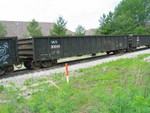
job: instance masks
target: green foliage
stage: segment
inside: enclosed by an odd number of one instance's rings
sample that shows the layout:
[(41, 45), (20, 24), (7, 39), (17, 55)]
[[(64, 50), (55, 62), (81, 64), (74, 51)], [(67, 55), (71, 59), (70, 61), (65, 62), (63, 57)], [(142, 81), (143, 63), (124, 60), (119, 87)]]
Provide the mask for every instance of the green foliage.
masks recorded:
[(6, 26), (4, 26), (1, 22), (0, 25), (0, 37), (2, 37), (2, 38), (6, 36), (7, 34)]
[[(4, 111), (7, 113), (25, 113), (23, 112), (34, 113), (81, 113), (83, 112), (88, 113), (150, 113), (150, 72), (149, 67), (150, 69), (150, 63), (141, 60), (144, 58), (150, 56), (150, 54), (144, 54), (146, 55), (141, 55), (136, 58), (131, 58), (121, 59), (113, 61), (92, 67), (83, 69), (79, 69), (76, 73), (81, 75), (70, 76), (70, 82), (68, 85), (65, 80), (58, 81), (57, 85), (50, 85), (50, 83), (45, 84), (41, 84), (33, 93), (30, 97), (26, 99), (19, 94), (23, 92), (13, 84), (11, 87), (7, 88), (6, 93), (8, 97), (6, 98), (9, 100), (7, 104), (0, 105), (0, 111)], [(40, 83), (47, 80), (46, 78), (38, 80)], [(64, 74), (60, 74), (57, 76), (64, 76)], [(59, 78), (55, 80), (60, 80)]]
[(24, 35), (27, 37), (40, 36), (42, 36), (41, 28), (39, 26), (38, 22), (33, 19), (30, 23), (29, 21), (29, 25), (27, 26), (27, 30), (29, 33), (29, 35)]
[(32, 78), (28, 79), (27, 78), (24, 82), (24, 85), (27, 85), (28, 86), (34, 83), (34, 79)]
[(66, 34), (66, 30), (67, 32), (66, 26), (67, 22), (62, 18), (64, 17), (58, 17), (57, 21), (55, 22), (54, 27), (51, 31), (50, 29), (50, 35), (53, 36), (65, 36)]
[(134, 20), (132, 18), (128, 17), (125, 15), (121, 15), (117, 17), (114, 22), (115, 27), (113, 32), (110, 34), (134, 34), (135, 24)]
[(122, 0), (118, 6), (115, 9), (114, 13), (111, 12), (107, 15), (104, 14), (102, 18), (101, 16), (99, 23), (100, 21), (100, 26), (97, 31), (96, 34), (150, 34), (150, 14), (149, 16), (150, 9), (150, 5), (149, 7), (150, 1), (148, 0)]
[(150, 28), (148, 28), (139, 26), (135, 28), (134, 34), (143, 34), (143, 33), (148, 35), (150, 32)]
[(101, 16), (99, 21), (100, 23), (101, 28), (100, 26), (100, 28), (96, 30), (96, 35), (103, 34), (107, 35), (108, 34), (113, 31), (113, 27), (114, 23), (113, 22), (114, 14), (111, 12), (110, 11), (108, 15), (103, 14), (102, 18)]
[(4, 90), (4, 86), (2, 85), (0, 85), (0, 92)]
[[(8, 92), (6, 94), (7, 98), (9, 101), (10, 102), (3, 104), (6, 106), (3, 106), (3, 110), (0, 106), (0, 110), (5, 111), (4, 113), (23, 113), (25, 108), (25, 104), (24, 106), (25, 102), (25, 98), (21, 95), (20, 96), (21, 91), (20, 88), (16, 87), (15, 84), (12, 83), (11, 82), (10, 87), (6, 88), (6, 92)], [(27, 108), (26, 111), (27, 113)]]
[(85, 28), (83, 26), (79, 25), (78, 25), (75, 31), (75, 35), (78, 36), (84, 36), (86, 32)]

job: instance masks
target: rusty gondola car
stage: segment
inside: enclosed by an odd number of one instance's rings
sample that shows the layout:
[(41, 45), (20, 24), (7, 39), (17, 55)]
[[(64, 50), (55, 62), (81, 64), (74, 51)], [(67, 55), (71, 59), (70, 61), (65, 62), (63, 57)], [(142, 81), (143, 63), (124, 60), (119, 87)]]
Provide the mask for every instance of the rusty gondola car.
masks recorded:
[(14, 66), (13, 65), (18, 63), (18, 56), (17, 41), (17, 37), (3, 37), (5, 38), (0, 38), (0, 75), (3, 75), (4, 73), (11, 72), (14, 70)]

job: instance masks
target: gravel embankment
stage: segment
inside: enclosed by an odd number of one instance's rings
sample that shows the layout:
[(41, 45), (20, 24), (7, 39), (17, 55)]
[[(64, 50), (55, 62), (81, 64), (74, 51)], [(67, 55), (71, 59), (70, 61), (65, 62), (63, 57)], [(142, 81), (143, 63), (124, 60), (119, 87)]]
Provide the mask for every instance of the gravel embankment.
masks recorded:
[[(45, 70), (38, 72), (37, 72), (30, 74), (25, 74), (18, 76), (6, 78), (1, 79), (0, 81), (0, 85), (6, 85), (6, 87), (9, 82), (13, 82), (19, 85), (19, 84), (24, 82), (26, 79), (33, 78), (40, 78), (49, 76), (54, 73), (60, 73), (65, 72), (65, 67), (61, 67), (56, 69)], [(99, 64), (103, 64), (102, 63), (111, 61), (123, 58), (129, 58), (136, 57), (138, 55), (143, 54), (150, 53), (150, 49), (146, 49), (148, 50), (143, 50), (132, 53), (129, 53), (121, 55), (110, 56), (109, 58), (101, 59), (96, 60), (84, 63), (75, 64), (70, 66), (69, 67), (69, 71), (73, 71), (81, 68), (85, 68), (94, 66)]]

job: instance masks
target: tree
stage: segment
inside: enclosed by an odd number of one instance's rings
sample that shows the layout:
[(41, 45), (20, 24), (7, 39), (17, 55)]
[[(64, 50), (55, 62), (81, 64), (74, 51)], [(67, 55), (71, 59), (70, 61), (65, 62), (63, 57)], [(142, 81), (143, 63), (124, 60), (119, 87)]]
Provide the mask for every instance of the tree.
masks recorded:
[[(118, 20), (117, 24), (116, 24), (119, 29), (121, 29), (120, 32), (120, 34), (148, 34), (150, 33), (148, 29), (150, 29), (150, 28), (147, 27), (147, 24), (150, 19), (150, 13), (149, 15), (150, 9), (150, 1), (148, 0), (123, 0), (118, 6), (115, 11), (115, 20)], [(126, 29), (122, 29), (124, 25), (125, 27), (126, 25)], [(122, 19), (119, 20), (120, 16), (122, 16)], [(122, 23), (122, 25), (119, 25), (119, 23)]]
[(96, 33), (101, 34), (150, 34), (150, 29), (149, 23), (150, 17), (150, 1), (148, 0), (122, 0), (117, 7), (116, 7), (114, 12), (107, 15), (104, 14), (102, 18), (101, 16), (99, 23), (100, 21), (100, 26), (97, 31)]
[(150, 27), (149, 29), (144, 27), (139, 26), (138, 28), (137, 26), (134, 32), (136, 34), (144, 34), (142, 33), (149, 35), (150, 31)]
[(110, 34), (111, 34), (113, 30), (113, 26), (114, 14), (111, 12), (110, 11), (108, 15), (103, 14), (102, 18), (101, 16), (99, 22), (100, 22), (100, 26), (96, 31), (96, 35), (105, 34), (105, 35)]
[(112, 32), (110, 33), (113, 34), (134, 34), (134, 30), (136, 27), (135, 20), (129, 16), (129, 17), (123, 14), (119, 16), (114, 20), (114, 28)]
[(150, 1), (148, 0), (123, 0), (123, 2), (122, 0), (118, 6), (115, 11), (115, 15), (118, 16), (123, 14), (130, 17), (131, 18), (135, 20), (133, 21), (135, 21), (137, 25), (144, 26), (145, 26), (145, 22), (146, 20), (150, 15), (149, 16), (150, 8)]
[(29, 25), (27, 26), (27, 30), (29, 33), (28, 37), (37, 36), (42, 36), (41, 28), (39, 26), (38, 22), (33, 19), (30, 23), (29, 21)]
[(1, 22), (0, 25), (0, 37), (5, 37), (7, 34), (6, 26), (4, 26)]
[(57, 21), (54, 23), (54, 26), (52, 30), (50, 30), (50, 35), (53, 36), (65, 36), (66, 34), (66, 30), (67, 32), (66, 26), (67, 22), (62, 18), (64, 17), (58, 17)]
[(83, 26), (79, 25), (78, 25), (75, 31), (76, 31), (75, 34), (75, 35), (80, 36), (84, 36), (86, 32), (85, 28)]

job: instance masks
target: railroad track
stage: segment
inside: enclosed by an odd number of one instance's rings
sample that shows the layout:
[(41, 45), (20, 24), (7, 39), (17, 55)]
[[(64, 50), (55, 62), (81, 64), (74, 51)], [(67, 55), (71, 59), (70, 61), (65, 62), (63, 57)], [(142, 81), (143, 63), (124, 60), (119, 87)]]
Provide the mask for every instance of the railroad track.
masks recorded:
[[(75, 60), (66, 61), (60, 62), (56, 65), (48, 68), (43, 68), (35, 70), (36, 69), (29, 69), (31, 70), (24, 69), (16, 70), (12, 73), (9, 73), (2, 76), (0, 76), (0, 79), (3, 79), (11, 77), (15, 77), (26, 74), (31, 74), (37, 72), (45, 71), (46, 70), (50, 70), (62, 67), (64, 67), (64, 64), (67, 63), (70, 65), (74, 65), (79, 63), (83, 63), (93, 61), (99, 59), (103, 59), (108, 58), (112, 56), (118, 56), (129, 53), (133, 53), (131, 52), (126, 52), (124, 53), (116, 54), (106, 55), (92, 56), (94, 57), (90, 56), (92, 57), (83, 58)], [(135, 51), (134, 52), (140, 51), (148, 49), (149, 48), (140, 48), (142, 49), (138, 49)]]

